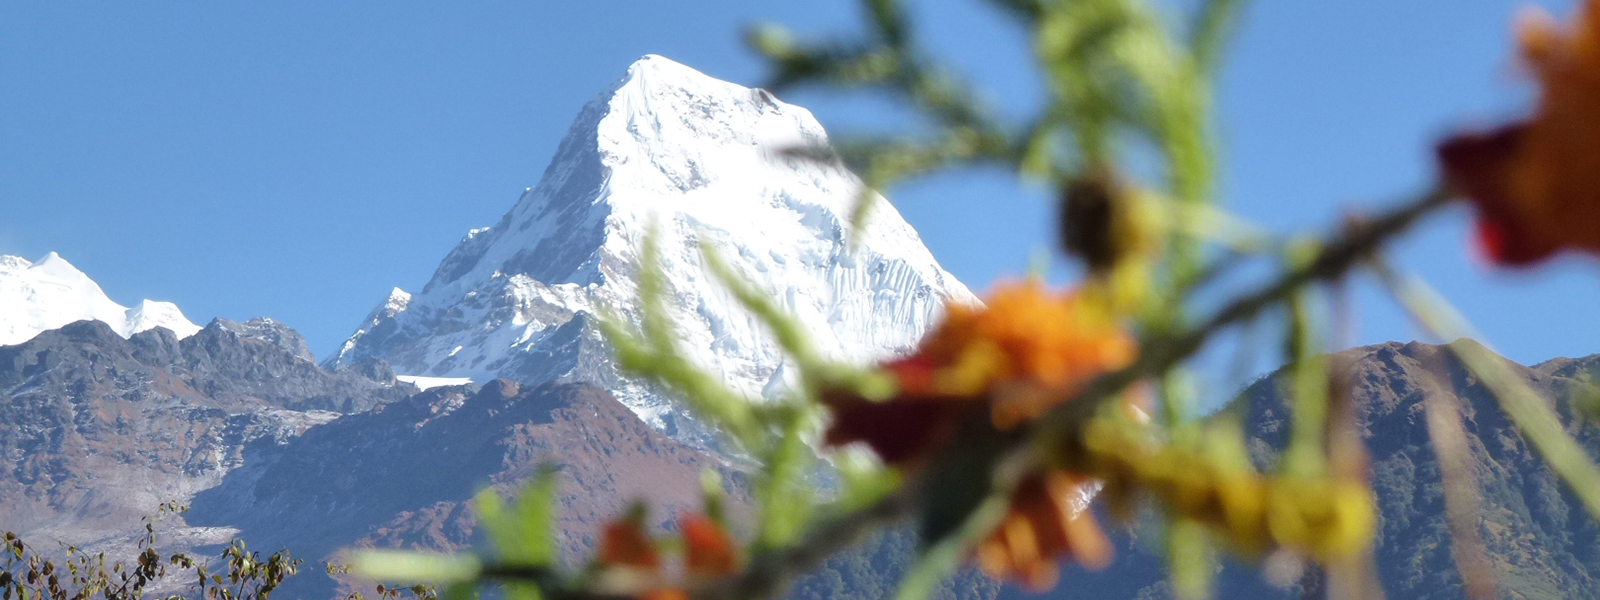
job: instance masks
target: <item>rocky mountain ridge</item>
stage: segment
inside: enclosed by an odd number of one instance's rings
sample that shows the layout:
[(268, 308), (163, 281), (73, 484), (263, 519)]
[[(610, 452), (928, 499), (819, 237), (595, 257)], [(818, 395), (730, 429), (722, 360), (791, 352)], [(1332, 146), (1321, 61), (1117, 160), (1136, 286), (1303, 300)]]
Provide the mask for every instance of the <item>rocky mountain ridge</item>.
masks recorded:
[[(416, 388), (359, 375), (352, 369), (333, 374), (283, 346), (304, 346), (297, 333), (264, 319), (242, 324), (219, 319), (182, 340), (165, 327), (138, 332), (125, 339), (103, 321), (81, 321), (38, 334), (22, 344), (0, 347), (0, 454), (6, 467), (0, 475), (0, 524), (19, 533), (82, 544), (119, 538), (163, 502), (188, 499), (194, 492), (216, 485), (226, 473), (241, 464), (243, 446), (257, 439), (279, 444), (312, 426), (409, 396)], [(367, 365), (382, 378), (382, 365)]]

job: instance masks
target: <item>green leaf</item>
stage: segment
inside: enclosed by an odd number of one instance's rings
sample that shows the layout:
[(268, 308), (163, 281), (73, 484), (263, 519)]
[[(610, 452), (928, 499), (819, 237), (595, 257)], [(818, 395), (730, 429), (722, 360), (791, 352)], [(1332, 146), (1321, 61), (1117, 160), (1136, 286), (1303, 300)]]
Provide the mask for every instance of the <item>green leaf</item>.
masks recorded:
[(479, 597), (477, 593), (477, 589), (475, 585), (469, 582), (459, 582), (449, 585), (445, 590), (441, 600), (475, 600)]
[(896, 490), (902, 484), (902, 478), (896, 470), (886, 468), (876, 455), (869, 450), (857, 447), (848, 447), (834, 454), (832, 461), (842, 480), (842, 491), (833, 508), (839, 511), (854, 511), (867, 507)]
[(796, 406), (788, 410), (780, 429), (779, 436), (762, 456), (763, 469), (755, 483), (755, 495), (762, 512), (756, 538), (757, 546), (764, 548), (778, 548), (794, 542), (799, 538), (815, 506), (814, 493), (805, 480), (813, 464), (814, 455), (802, 434), (806, 424), (809, 409)]
[(689, 361), (678, 347), (677, 325), (670, 315), (664, 299), (666, 292), (665, 275), (659, 261), (658, 230), (653, 224), (642, 244), (638, 277), (640, 333), (633, 333), (616, 310), (604, 309), (597, 322), (602, 333), (615, 350), (618, 363), (624, 372), (662, 384), (680, 396), (692, 411), (732, 436), (735, 441), (747, 448), (760, 447), (763, 431), (748, 399), (725, 386), (720, 379), (711, 376)]
[(1291, 436), (1284, 462), (1284, 470), (1289, 476), (1318, 477), (1326, 470), (1323, 456), (1329, 406), (1329, 371), (1328, 360), (1315, 329), (1310, 304), (1311, 292), (1302, 288), (1289, 299), (1290, 320), (1286, 352), (1289, 358), (1291, 373), (1288, 392), (1293, 406)]
[(504, 586), (507, 600), (543, 600), (543, 595), (536, 585), (525, 583), (506, 583)]
[(1190, 35), (1190, 52), (1198, 69), (1205, 73), (1215, 69), (1224, 45), (1231, 34), (1245, 3), (1244, 0), (1204, 0), (1194, 20)]
[(726, 524), (726, 493), (722, 485), (721, 478), (717, 471), (711, 468), (707, 468), (701, 471), (701, 486), (704, 505), (704, 514), (709, 518), (719, 523)]
[(1007, 497), (1015, 482), (1008, 479), (1005, 473), (996, 473), (997, 466), (1009, 447), (1002, 434), (994, 429), (987, 418), (975, 418), (967, 421), (948, 448), (934, 458), (921, 485), (927, 486), (926, 503), (922, 508), (921, 539), (925, 545), (943, 544), (947, 539), (958, 538), (971, 527), (971, 519), (992, 501), (997, 494)]
[(554, 541), (554, 502), (559, 479), (558, 472), (554, 467), (545, 466), (530, 481), (507, 510), (497, 493), (489, 488), (480, 493), (476, 499), (479, 517), (497, 550), (500, 561), (508, 564), (540, 566), (552, 564), (557, 556)]
[(990, 2), (1010, 12), (1014, 15), (1030, 23), (1037, 21), (1044, 13), (1045, 9), (1043, 0), (990, 0)]
[(705, 242), (707, 236), (701, 235), (700, 249), (706, 268), (722, 286), (732, 293), (743, 309), (755, 317), (773, 334), (775, 340), (805, 373), (817, 371), (826, 364), (815, 351), (805, 326), (796, 318), (784, 311), (773, 299), (773, 295), (756, 287), (750, 278), (736, 271), (711, 244)]
[(1208, 533), (1204, 524), (1186, 519), (1178, 519), (1169, 523), (1167, 530), (1169, 576), (1175, 598), (1179, 600), (1201, 600), (1210, 596), (1212, 577), (1215, 568), (1212, 547), (1208, 541)]
[(434, 554), (404, 551), (370, 549), (356, 551), (352, 556), (350, 567), (351, 572), (379, 581), (424, 581), (442, 583), (467, 581), (476, 577), (481, 571), (481, 563), (474, 557), (467, 555)]
[(872, 22), (888, 46), (898, 48), (906, 46), (909, 40), (909, 22), (900, 0), (866, 0)]
[[(893, 600), (926, 600), (944, 579), (958, 570), (972, 551), (1003, 519), (1010, 505), (1010, 485), (989, 485), (994, 471), (986, 467), (979, 470), (972, 470), (980, 463), (995, 464), (980, 457), (973, 461), (961, 460), (969, 468), (939, 469), (952, 475), (927, 482), (934, 490), (930, 497), (931, 504), (925, 508), (922, 527), (923, 551), (901, 580)], [(961, 478), (953, 474), (964, 472), (969, 476)]]

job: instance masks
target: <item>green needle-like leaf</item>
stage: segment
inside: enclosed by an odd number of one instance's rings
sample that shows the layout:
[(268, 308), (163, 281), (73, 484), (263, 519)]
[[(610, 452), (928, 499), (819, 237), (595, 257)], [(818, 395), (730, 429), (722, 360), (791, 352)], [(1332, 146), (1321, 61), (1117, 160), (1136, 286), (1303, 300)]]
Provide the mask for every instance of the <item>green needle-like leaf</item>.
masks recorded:
[(1452, 340), (1447, 346), (1463, 364), (1490, 390), (1502, 409), (1556, 474), (1573, 492), (1595, 518), (1600, 519), (1600, 468), (1576, 441), (1566, 433), (1557, 414), (1549, 404), (1508, 368), (1502, 359), (1482, 345), (1469, 339), (1472, 332), (1458, 312), (1422, 281), (1413, 277), (1403, 277), (1381, 266), (1379, 271), (1386, 284), (1417, 322), (1438, 338)]

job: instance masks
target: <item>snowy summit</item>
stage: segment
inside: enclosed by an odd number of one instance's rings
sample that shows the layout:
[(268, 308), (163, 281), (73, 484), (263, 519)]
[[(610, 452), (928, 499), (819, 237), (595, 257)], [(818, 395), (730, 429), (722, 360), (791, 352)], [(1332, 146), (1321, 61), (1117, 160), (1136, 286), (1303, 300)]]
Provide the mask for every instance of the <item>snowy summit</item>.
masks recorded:
[(871, 360), (909, 351), (941, 314), (947, 302), (977, 302), (965, 286), (940, 267), (915, 232), (888, 202), (877, 202), (856, 248), (850, 247), (847, 221), (862, 184), (842, 166), (787, 158), (783, 149), (827, 144), (827, 134), (807, 110), (781, 102), (768, 92), (721, 81), (659, 56), (646, 56), (632, 65), (624, 77), (584, 107), (536, 187), (529, 188), (497, 224), (469, 232), (418, 294), (395, 289), (329, 361), (335, 365), (381, 357), (402, 374), (433, 377), (508, 378), (522, 381), (585, 380), (603, 384), (649, 422), (672, 430), (670, 403), (617, 376), (591, 319), (606, 305), (635, 318), (639, 244), (653, 223), (659, 227), (662, 257), (684, 344), (695, 360), (753, 398), (781, 393), (792, 382), (781, 353), (761, 324), (744, 312), (700, 264), (700, 245), (709, 245), (810, 328), (820, 350), (838, 359)]
[(100, 320), (124, 337), (156, 327), (166, 327), (183, 339), (202, 329), (185, 318), (177, 306), (171, 303), (144, 300), (130, 309), (113, 302), (92, 279), (52, 251), (35, 263), (16, 256), (0, 256), (0, 346), (18, 344), (31, 339), (39, 333), (82, 320)]

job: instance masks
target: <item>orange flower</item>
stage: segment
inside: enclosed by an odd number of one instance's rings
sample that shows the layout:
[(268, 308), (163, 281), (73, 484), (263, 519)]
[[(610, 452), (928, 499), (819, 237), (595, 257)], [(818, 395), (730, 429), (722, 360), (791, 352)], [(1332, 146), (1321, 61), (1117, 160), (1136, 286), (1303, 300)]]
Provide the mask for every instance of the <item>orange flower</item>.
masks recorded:
[(657, 588), (650, 590), (639, 596), (639, 600), (690, 600), (690, 596), (685, 590), (677, 588)]
[(1012, 497), (1010, 510), (998, 528), (979, 545), (976, 553), (978, 565), (987, 575), (999, 579), (1015, 579), (1036, 591), (1045, 591), (1053, 587), (1058, 576), (1057, 561), (1070, 558), (1091, 569), (1102, 569), (1110, 563), (1112, 546), (1091, 515), (1079, 509), (1078, 502), (1083, 496), (1084, 478), (1062, 471), (1051, 471), (1030, 478), (1021, 484)]
[(1051, 294), (1035, 281), (999, 287), (991, 296), (986, 308), (952, 305), (943, 324), (923, 344), (915, 356), (894, 368), (908, 394), (955, 397), (971, 397), (991, 392), (999, 383), (1021, 381), (1071, 394), (1080, 385), (1105, 371), (1127, 365), (1136, 353), (1132, 340), (1117, 328), (1111, 314), (1079, 293)]
[(1471, 199), (1478, 209), (1478, 238), (1492, 259), (1507, 265), (1531, 265), (1568, 248), (1600, 253), (1600, 0), (1586, 0), (1575, 23), (1565, 29), (1543, 13), (1523, 19), (1518, 28), (1522, 59), (1539, 83), (1542, 91), (1534, 118), (1493, 131), (1456, 136), (1440, 145), (1438, 152), (1446, 180), (1455, 191)]
[[(1132, 338), (1116, 326), (1115, 318), (1093, 298), (1082, 292), (1051, 293), (1035, 282), (1005, 285), (995, 291), (986, 307), (951, 306), (945, 319), (912, 356), (884, 365), (900, 385), (896, 397), (876, 403), (852, 393), (837, 391), (823, 395), (835, 416), (824, 441), (836, 445), (864, 441), (886, 462), (904, 470), (914, 468), (949, 444), (963, 424), (987, 418), (995, 428), (1006, 430), (1035, 419), (1076, 395), (1084, 385), (1103, 373), (1129, 365), (1135, 358), (1136, 346)], [(1053, 586), (1057, 573), (1056, 562), (1066, 557), (1095, 569), (1108, 563), (1112, 548), (1092, 517), (1077, 510), (1084, 478), (1064, 471), (1050, 471), (1028, 478), (1012, 495), (1010, 509), (999, 527), (977, 549), (975, 558), (983, 570), (994, 577), (1017, 579), (1038, 590)]]
[(679, 526), (684, 548), (683, 577), (664, 577), (661, 557), (644, 527), (644, 504), (636, 504), (625, 517), (607, 523), (603, 528), (596, 562), (607, 570), (609, 591), (619, 596), (631, 596), (641, 600), (688, 600), (687, 589), (698, 581), (723, 577), (736, 573), (739, 567), (739, 552), (734, 539), (719, 522), (701, 513), (684, 512), (680, 515)]
[(834, 411), (834, 422), (824, 440), (831, 445), (866, 442), (889, 464), (905, 467), (927, 457), (945, 445), (961, 423), (987, 410), (995, 427), (1009, 429), (1040, 416), (1077, 393), (1080, 387), (1102, 373), (1128, 365), (1135, 358), (1136, 345), (1103, 307), (1081, 293), (1053, 294), (1034, 281), (1002, 286), (992, 294), (987, 307), (950, 306), (944, 322), (925, 339), (915, 355), (884, 365), (900, 385), (898, 395), (886, 402), (873, 402), (850, 393), (832, 392), (823, 397)]
[(686, 512), (680, 516), (679, 525), (685, 544), (685, 566), (687, 574), (692, 578), (713, 578), (726, 576), (737, 572), (739, 565), (738, 550), (732, 537), (720, 523), (702, 514)]

